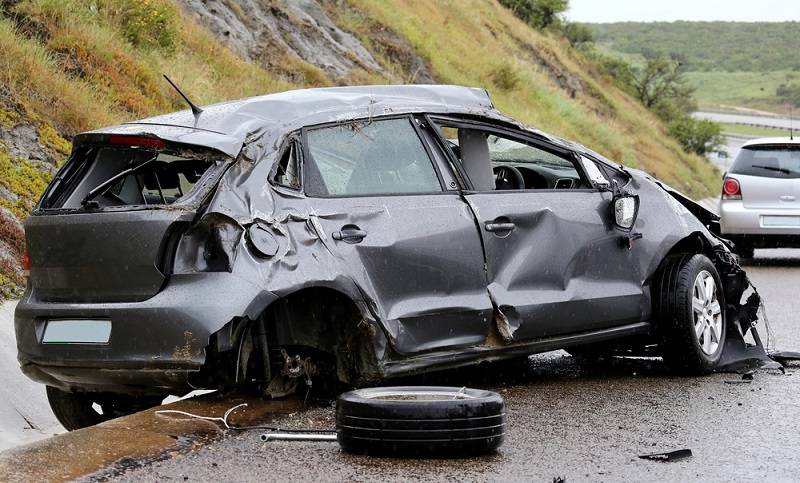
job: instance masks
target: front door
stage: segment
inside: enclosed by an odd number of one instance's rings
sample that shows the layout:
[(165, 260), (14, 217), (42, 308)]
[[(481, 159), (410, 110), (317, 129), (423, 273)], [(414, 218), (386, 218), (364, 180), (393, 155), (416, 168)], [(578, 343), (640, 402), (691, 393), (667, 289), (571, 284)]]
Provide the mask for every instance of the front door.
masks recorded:
[[(612, 195), (598, 189), (574, 154), (564, 148), (528, 136), (524, 133), (485, 125), (443, 120), (437, 122), (470, 180), (481, 179), (465, 197), (475, 214), (483, 240), (488, 272), (488, 291), (498, 311), (498, 329), (507, 340), (516, 341), (595, 330), (642, 320), (647, 301), (632, 252), (620, 244), (620, 232), (614, 228), (610, 206)], [(486, 177), (493, 177), (493, 182), (487, 185)], [(484, 164), (476, 161), (483, 156)]]
[(449, 173), (432, 160), (432, 153), (422, 141), (420, 127), (416, 119), (406, 116), (308, 128), (304, 132), (304, 183), (306, 195), (327, 238), (327, 247), (342, 260), (341, 266), (374, 303), (373, 307), (385, 325), (395, 349), (402, 354), (456, 346), (476, 345), (484, 341), (491, 322), (492, 304), (486, 292), (486, 279), (481, 243), (470, 208), (455, 190), (445, 190), (456, 185)]

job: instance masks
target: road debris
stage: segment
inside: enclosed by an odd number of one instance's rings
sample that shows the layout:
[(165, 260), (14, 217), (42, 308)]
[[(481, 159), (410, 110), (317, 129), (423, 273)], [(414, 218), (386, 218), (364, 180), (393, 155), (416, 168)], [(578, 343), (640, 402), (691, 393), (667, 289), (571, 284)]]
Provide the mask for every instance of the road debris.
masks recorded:
[(676, 461), (692, 457), (693, 455), (691, 449), (681, 449), (669, 452), (641, 455), (637, 456), (641, 459), (653, 461), (665, 462), (669, 462)]

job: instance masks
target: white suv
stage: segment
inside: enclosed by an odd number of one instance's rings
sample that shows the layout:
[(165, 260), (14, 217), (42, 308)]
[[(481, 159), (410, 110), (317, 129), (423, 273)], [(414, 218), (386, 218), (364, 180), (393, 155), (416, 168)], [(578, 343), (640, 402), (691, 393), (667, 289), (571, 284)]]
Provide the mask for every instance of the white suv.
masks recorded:
[(740, 256), (747, 258), (752, 257), (754, 248), (800, 247), (800, 141), (789, 138), (763, 138), (747, 142), (724, 177), (720, 204), (722, 236), (735, 242)]

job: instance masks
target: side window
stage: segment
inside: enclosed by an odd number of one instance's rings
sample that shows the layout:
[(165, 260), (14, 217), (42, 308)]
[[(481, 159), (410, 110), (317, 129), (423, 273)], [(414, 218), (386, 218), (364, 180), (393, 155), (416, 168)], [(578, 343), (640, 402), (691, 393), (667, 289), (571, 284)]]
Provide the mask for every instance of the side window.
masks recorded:
[(300, 177), (298, 159), (298, 151), (297, 143), (293, 141), (283, 155), (279, 163), (273, 176), (273, 182), (278, 185), (284, 186), (293, 189), (300, 189)]
[(307, 146), (311, 159), (306, 161), (306, 192), (311, 196), (416, 193), (442, 192), (442, 187), (432, 162), (409, 118), (398, 119), (363, 121), (309, 130), (306, 135)]
[(499, 190), (576, 189), (589, 187), (582, 178), (576, 162), (572, 157), (555, 152), (487, 130), (439, 125), (440, 132), (445, 139), (476, 190), (481, 191)]

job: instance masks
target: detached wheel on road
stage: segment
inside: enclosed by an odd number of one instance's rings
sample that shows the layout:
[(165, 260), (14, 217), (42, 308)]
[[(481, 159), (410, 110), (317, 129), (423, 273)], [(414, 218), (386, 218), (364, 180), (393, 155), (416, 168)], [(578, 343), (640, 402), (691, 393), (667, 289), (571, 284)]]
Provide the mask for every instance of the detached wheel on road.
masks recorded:
[(695, 254), (670, 257), (660, 273), (659, 289), (655, 299), (663, 357), (666, 363), (677, 372), (689, 375), (707, 374), (717, 366), (722, 354), (726, 334), (725, 305), (724, 295), (720, 278), (714, 265), (705, 255)]
[(157, 396), (135, 396), (107, 393), (75, 393), (63, 391), (54, 387), (47, 386), (46, 391), (49, 404), (56, 418), (67, 430), (71, 431), (95, 425), (105, 421), (140, 411), (160, 404), (164, 397)]
[(458, 457), (493, 452), (502, 444), (505, 432), (505, 413), (504, 400), (499, 394), (490, 391), (455, 387), (390, 387), (361, 389), (342, 394), (337, 401), (336, 421), (338, 442), (345, 451), (378, 456), (410, 456), (422, 457), (441, 456)]

